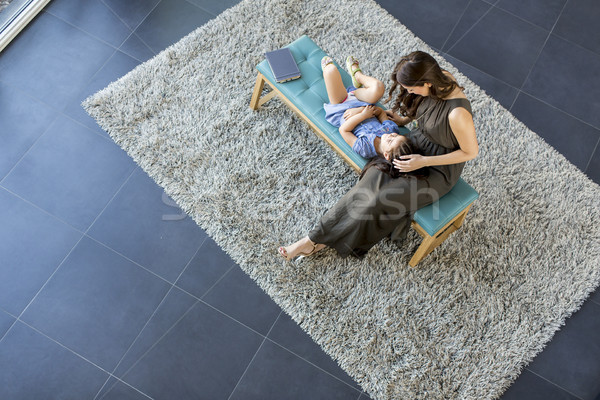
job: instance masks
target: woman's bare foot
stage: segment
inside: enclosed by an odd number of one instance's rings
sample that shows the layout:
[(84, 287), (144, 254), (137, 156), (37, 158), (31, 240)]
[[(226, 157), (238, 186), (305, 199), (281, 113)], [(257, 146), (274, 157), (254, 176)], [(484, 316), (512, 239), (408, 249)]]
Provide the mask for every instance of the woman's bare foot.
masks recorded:
[(324, 244), (318, 244), (314, 243), (306, 236), (298, 241), (286, 247), (280, 247), (279, 250), (280, 255), (285, 258), (289, 261), (299, 256), (308, 256), (312, 255), (326, 247)]

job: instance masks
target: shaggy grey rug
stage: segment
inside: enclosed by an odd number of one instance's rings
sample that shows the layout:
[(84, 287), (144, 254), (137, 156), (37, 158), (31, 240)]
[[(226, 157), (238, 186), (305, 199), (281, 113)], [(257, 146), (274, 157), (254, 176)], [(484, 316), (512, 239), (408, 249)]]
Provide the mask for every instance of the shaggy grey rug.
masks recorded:
[[(576, 168), (371, 0), (244, 0), (84, 102), (84, 107), (112, 137), (201, 227), (375, 399), (485, 399), (498, 397), (599, 283), (600, 237), (600, 189)], [(462, 228), (413, 270), (407, 264), (420, 239), (412, 232), (403, 251), (386, 241), (372, 249), (363, 260), (338, 258), (330, 249), (297, 265), (282, 261), (276, 246), (289, 243), (306, 234), (320, 216), (356, 182), (357, 177), (345, 163), (279, 100), (273, 99), (257, 112), (248, 108), (256, 74), (255, 65), (263, 59), (263, 52), (284, 46), (305, 33), (341, 64), (349, 53), (363, 60), (362, 69), (385, 81), (399, 56), (419, 48), (432, 53), (464, 86), (472, 102), (481, 151), (479, 157), (467, 165), (463, 177), (481, 193)]]

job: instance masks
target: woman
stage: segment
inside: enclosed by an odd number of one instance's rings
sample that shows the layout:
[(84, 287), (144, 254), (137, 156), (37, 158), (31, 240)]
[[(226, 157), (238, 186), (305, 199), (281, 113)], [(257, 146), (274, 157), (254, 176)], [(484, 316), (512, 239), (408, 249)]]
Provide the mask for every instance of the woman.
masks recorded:
[(470, 104), (459, 85), (451, 74), (441, 69), (433, 57), (421, 51), (416, 51), (402, 58), (395, 67), (391, 77), (393, 82), (387, 101), (391, 100), (394, 92), (400, 89), (391, 110), (387, 112), (390, 118), (399, 125), (404, 125), (416, 119), (418, 127), (409, 134), (410, 141), (423, 153), (402, 156), (392, 164), (401, 172), (408, 173), (427, 166), (427, 178), (419, 179), (402, 176), (396, 178), (376, 168), (370, 168), (365, 171), (362, 179), (325, 214), (314, 229), (305, 237), (293, 244), (279, 249), (280, 254), (289, 260), (299, 256), (311, 255), (327, 246), (334, 248), (343, 257), (353, 254), (360, 257), (384, 237), (388, 236), (398, 244), (406, 236), (414, 211), (436, 201), (450, 190), (458, 180), (465, 162), (476, 157), (479, 152)]

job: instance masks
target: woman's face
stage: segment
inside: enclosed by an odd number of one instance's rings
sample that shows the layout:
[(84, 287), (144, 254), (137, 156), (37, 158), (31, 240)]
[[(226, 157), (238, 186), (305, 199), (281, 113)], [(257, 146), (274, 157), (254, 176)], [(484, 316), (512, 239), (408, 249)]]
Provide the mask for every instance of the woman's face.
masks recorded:
[(401, 143), (407, 140), (405, 136), (394, 133), (384, 134), (381, 136), (381, 140), (380, 144), (383, 154), (386, 159), (390, 159), (394, 149), (401, 145)]
[(429, 96), (429, 88), (432, 86), (426, 82), (423, 86), (412, 86), (400, 85), (404, 88), (410, 93), (416, 94), (425, 97)]

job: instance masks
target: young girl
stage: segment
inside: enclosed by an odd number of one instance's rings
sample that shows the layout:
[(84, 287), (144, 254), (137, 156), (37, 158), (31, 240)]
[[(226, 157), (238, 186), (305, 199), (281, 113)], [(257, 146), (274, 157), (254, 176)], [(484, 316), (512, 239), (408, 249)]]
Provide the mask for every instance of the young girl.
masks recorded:
[(346, 60), (347, 67), (352, 77), (354, 86), (345, 88), (340, 74), (330, 56), (324, 56), (321, 62), (326, 88), (330, 102), (324, 104), (326, 115), (326, 120), (333, 125), (339, 127), (339, 131), (342, 137), (354, 151), (363, 157), (369, 159), (379, 155), (389, 160), (394, 149), (398, 148), (407, 139), (399, 133), (398, 125), (390, 119), (382, 108), (372, 105), (380, 99), (384, 92), (384, 84), (377, 79), (363, 74), (356, 59), (351, 56)]

